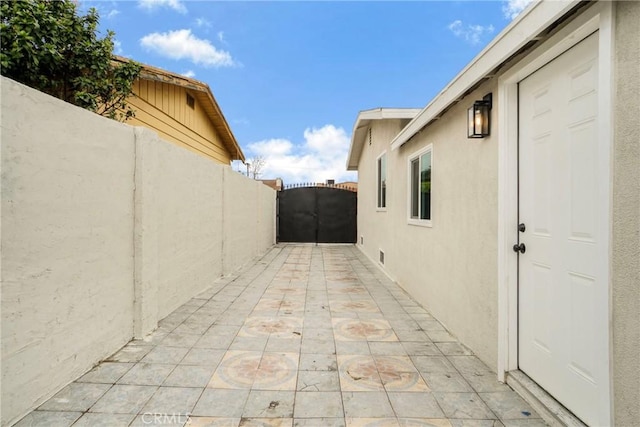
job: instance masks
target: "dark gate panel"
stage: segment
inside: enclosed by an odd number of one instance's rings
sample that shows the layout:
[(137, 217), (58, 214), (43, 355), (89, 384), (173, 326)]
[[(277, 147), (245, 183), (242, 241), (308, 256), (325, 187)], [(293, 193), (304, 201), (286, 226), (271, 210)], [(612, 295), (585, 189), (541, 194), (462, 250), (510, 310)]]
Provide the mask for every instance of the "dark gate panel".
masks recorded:
[(356, 211), (357, 207), (357, 193), (339, 188), (323, 187), (302, 187), (293, 188), (278, 192), (278, 222), (277, 226), (279, 242), (306, 242), (329, 243), (355, 243), (357, 231)]
[(317, 243), (356, 243), (357, 225), (356, 215), (357, 203), (357, 193), (351, 191), (332, 188), (316, 188), (318, 223), (318, 232)]
[(317, 237), (316, 198), (314, 188), (294, 188), (278, 192), (278, 229), (279, 233), (278, 237), (278, 241), (287, 242), (315, 242)]

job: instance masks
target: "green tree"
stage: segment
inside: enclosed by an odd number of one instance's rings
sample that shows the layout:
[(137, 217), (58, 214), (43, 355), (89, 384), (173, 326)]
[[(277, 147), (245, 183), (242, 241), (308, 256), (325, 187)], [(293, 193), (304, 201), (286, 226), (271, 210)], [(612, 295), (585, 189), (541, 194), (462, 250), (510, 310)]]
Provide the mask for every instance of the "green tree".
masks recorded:
[(98, 33), (99, 15), (93, 7), (85, 16), (78, 15), (76, 3), (69, 0), (59, 1), (37, 0), (9, 1), (1, 0), (0, 5), (0, 70), (1, 74), (29, 86), (71, 103), (111, 118), (124, 121), (133, 116), (134, 112), (125, 100), (131, 93), (133, 83), (139, 75), (141, 66), (134, 62), (117, 63), (113, 62), (114, 34), (111, 30), (101, 39)]

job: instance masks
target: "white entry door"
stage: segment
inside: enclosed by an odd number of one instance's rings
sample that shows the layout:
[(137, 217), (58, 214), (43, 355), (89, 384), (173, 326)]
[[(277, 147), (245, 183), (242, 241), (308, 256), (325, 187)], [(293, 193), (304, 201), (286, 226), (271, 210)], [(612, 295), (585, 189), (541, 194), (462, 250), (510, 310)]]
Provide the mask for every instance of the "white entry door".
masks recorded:
[(609, 178), (605, 173), (610, 156), (602, 147), (598, 135), (598, 34), (595, 33), (520, 82), (519, 91), (519, 222), (524, 225), (524, 231), (519, 232), (519, 241), (524, 247), (524, 253), (519, 253), (518, 334), (518, 367), (588, 425), (609, 425), (608, 286), (607, 219)]

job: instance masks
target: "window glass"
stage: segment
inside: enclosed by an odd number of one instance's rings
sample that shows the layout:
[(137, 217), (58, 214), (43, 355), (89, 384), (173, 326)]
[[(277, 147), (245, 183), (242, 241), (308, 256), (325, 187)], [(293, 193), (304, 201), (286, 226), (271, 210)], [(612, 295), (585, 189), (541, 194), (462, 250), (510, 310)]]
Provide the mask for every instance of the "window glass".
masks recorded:
[(419, 190), (418, 192), (420, 175), (419, 170), (419, 160), (417, 158), (411, 161), (411, 218), (418, 218), (419, 206)]
[(430, 210), (431, 177), (431, 153), (430, 151), (420, 156), (420, 219), (431, 219)]
[(410, 214), (409, 219), (431, 221), (431, 181), (432, 159), (432, 150), (430, 145), (427, 148), (409, 158), (410, 178)]
[(377, 207), (382, 208), (386, 207), (386, 154), (384, 154), (378, 158), (377, 165), (377, 174), (378, 178), (377, 187)]

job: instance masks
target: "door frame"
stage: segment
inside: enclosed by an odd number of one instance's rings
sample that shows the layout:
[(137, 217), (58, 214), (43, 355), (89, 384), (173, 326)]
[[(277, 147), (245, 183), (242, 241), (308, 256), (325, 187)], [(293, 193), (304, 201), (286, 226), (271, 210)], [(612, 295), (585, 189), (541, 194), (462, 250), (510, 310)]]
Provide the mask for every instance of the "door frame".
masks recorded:
[(603, 189), (608, 203), (600, 208), (600, 214), (607, 226), (603, 229), (605, 253), (609, 254), (603, 277), (609, 278), (606, 295), (609, 323), (602, 326), (608, 341), (609, 386), (601, 403), (609, 413), (603, 415), (613, 422), (612, 381), (611, 284), (610, 278), (611, 266), (611, 209), (613, 118), (613, 92), (614, 26), (614, 4), (604, 1), (594, 4), (498, 78), (498, 294), (498, 379), (504, 383), (507, 371), (518, 370), (518, 259), (512, 248), (518, 239), (518, 83), (593, 33), (599, 31), (598, 57), (599, 77), (598, 115), (599, 119), (599, 138), (602, 143), (600, 153), (609, 159), (603, 169), (603, 175), (609, 184)]

